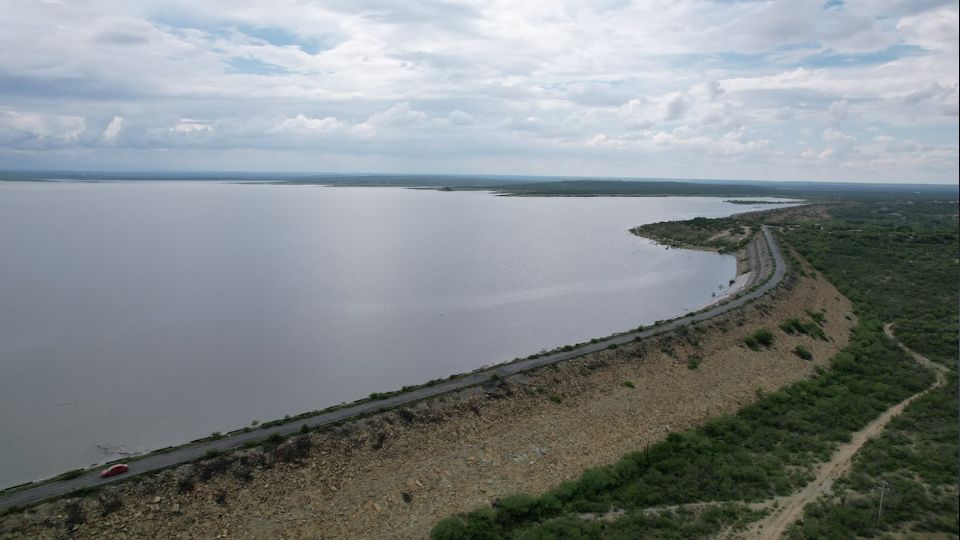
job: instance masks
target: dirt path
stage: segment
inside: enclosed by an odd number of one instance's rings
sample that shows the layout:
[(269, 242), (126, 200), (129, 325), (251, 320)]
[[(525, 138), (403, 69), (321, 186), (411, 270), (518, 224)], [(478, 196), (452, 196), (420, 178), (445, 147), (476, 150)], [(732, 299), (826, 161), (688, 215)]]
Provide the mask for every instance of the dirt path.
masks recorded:
[[(776, 498), (763, 505), (769, 508), (778, 503), (774, 511), (768, 516), (754, 524), (743, 536), (747, 538), (762, 538), (767, 539), (780, 538), (789, 526), (801, 517), (805, 506), (820, 496), (830, 491), (834, 482), (849, 470), (853, 458), (866, 442), (880, 433), (893, 418), (898, 415), (914, 400), (945, 383), (946, 368), (907, 348), (898, 340), (898, 344), (920, 364), (935, 371), (937, 377), (935, 383), (925, 390), (911, 396), (890, 408), (870, 423), (865, 428), (854, 434), (849, 442), (839, 447), (829, 462), (823, 464), (816, 470), (815, 479), (800, 491), (789, 496)], [(887, 323), (884, 328), (885, 333), (896, 341), (892, 331), (892, 324)]]

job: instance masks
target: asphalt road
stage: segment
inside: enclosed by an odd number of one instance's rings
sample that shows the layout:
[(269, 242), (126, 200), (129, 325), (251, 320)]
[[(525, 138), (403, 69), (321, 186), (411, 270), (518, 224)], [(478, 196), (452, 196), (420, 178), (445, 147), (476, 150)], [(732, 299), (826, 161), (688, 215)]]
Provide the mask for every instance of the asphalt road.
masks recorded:
[[(428, 387), (419, 388), (380, 400), (363, 402), (336, 410), (266, 428), (232, 434), (219, 439), (185, 445), (164, 453), (154, 453), (130, 462), (130, 473), (102, 480), (97, 469), (71, 479), (25, 486), (0, 495), (0, 511), (16, 506), (27, 506), (43, 500), (60, 496), (79, 489), (101, 486), (192, 461), (203, 456), (211, 450), (220, 451), (235, 449), (249, 442), (261, 441), (275, 434), (285, 435), (297, 432), (305, 425), (313, 427), (329, 424), (384, 409), (388, 409), (479, 384), (489, 380), (494, 372), (502, 377), (578, 357), (605, 349), (614, 344), (618, 345), (664, 333), (689, 324), (706, 320), (728, 312), (764, 295), (781, 281), (785, 273), (785, 266), (782, 256), (770, 231), (764, 225), (763, 232), (775, 263), (772, 278), (755, 290), (696, 314), (680, 318), (650, 329), (622, 334), (564, 352), (558, 352), (495, 367), (482, 371), (472, 373)], [(760, 257), (761, 282), (769, 270), (768, 258)]]

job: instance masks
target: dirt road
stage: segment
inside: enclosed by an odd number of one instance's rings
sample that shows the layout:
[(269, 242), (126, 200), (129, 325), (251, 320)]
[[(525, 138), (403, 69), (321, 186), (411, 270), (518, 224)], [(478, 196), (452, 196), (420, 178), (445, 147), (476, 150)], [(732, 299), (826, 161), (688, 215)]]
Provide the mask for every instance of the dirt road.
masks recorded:
[[(754, 524), (743, 537), (769, 539), (780, 538), (789, 526), (800, 518), (806, 505), (831, 490), (833, 483), (848, 471), (854, 457), (867, 441), (878, 435), (893, 418), (898, 415), (913, 401), (945, 383), (946, 379), (946, 368), (907, 348), (898, 340), (898, 344), (920, 364), (936, 372), (936, 380), (929, 388), (911, 396), (888, 409), (864, 428), (854, 434), (849, 442), (839, 447), (830, 460), (817, 468), (814, 481), (810, 483), (800, 491), (789, 496), (776, 498), (763, 504), (766, 508), (772, 507), (774, 503), (779, 503), (771, 514)], [(892, 330), (892, 324), (887, 323), (884, 328), (885, 334), (896, 340)]]

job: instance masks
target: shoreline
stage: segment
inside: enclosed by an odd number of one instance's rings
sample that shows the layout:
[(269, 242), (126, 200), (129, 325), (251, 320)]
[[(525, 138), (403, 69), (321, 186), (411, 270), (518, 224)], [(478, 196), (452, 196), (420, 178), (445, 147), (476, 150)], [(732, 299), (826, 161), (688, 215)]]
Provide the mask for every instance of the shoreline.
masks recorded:
[[(142, 455), (110, 461), (87, 468), (66, 472), (50, 478), (9, 487), (0, 491), (0, 512), (66, 495), (74, 491), (93, 488), (134, 479), (141, 475), (159, 471), (202, 458), (210, 451), (223, 452), (251, 445), (261, 444), (270, 437), (290, 435), (301, 429), (311, 429), (382, 412), (534, 369), (562, 362), (669, 332), (681, 327), (722, 315), (760, 297), (779, 283), (785, 274), (785, 265), (772, 234), (765, 226), (756, 239), (773, 248), (773, 272), (753, 289), (703, 307), (699, 310), (652, 326), (593, 339), (588, 342), (560, 347), (551, 351), (441, 379), (436, 379), (417, 386), (373, 395), (369, 398), (317, 411), (310, 411), (291, 418), (266, 422), (254, 429), (245, 428), (229, 432), (220, 437), (205, 437), (183, 445), (162, 448)], [(131, 468), (131, 474), (100, 480), (98, 472), (103, 466), (122, 462), (141, 465)]]
[[(187, 529), (197, 537), (230, 537), (423, 538), (438, 518), (486, 505), (510, 493), (539, 493), (596, 466), (607, 464), (680, 431), (734, 411), (756, 400), (759, 391), (769, 392), (811, 375), (845, 344), (855, 321), (849, 304), (826, 279), (792, 274), (768, 296), (724, 315), (647, 340), (601, 350), (573, 360), (514, 375), (434, 399), (263, 446), (222, 455), (100, 490), (94, 494), (46, 503), (31, 510), (0, 517), (0, 531), (38, 537), (61, 528), (71, 508), (80, 508), (89, 519), (73, 532), (77, 538), (120, 537), (168, 537)], [(758, 328), (810, 312), (826, 312), (827, 341), (805, 336), (782, 336), (771, 350), (746, 350), (742, 340)], [(798, 358), (791, 350), (800, 342), (814, 353), (814, 362)], [(114, 499), (123, 501), (123, 507), (99, 517)]]

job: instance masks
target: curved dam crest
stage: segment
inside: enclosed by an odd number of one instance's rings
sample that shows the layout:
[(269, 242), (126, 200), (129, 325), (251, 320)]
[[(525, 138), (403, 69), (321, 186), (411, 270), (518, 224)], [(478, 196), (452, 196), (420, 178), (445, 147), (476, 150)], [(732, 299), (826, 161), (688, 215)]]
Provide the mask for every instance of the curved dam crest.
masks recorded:
[(0, 184), (0, 411), (0, 427), (8, 436), (1, 451), (0, 488), (238, 427), (364, 397), (371, 392), (390, 390), (673, 317), (709, 304), (736, 274), (733, 256), (664, 248), (629, 234), (630, 227), (656, 221), (725, 216), (755, 208), (711, 198), (506, 198), (478, 192), (443, 192), (381, 188), (143, 182), (74, 184)]

